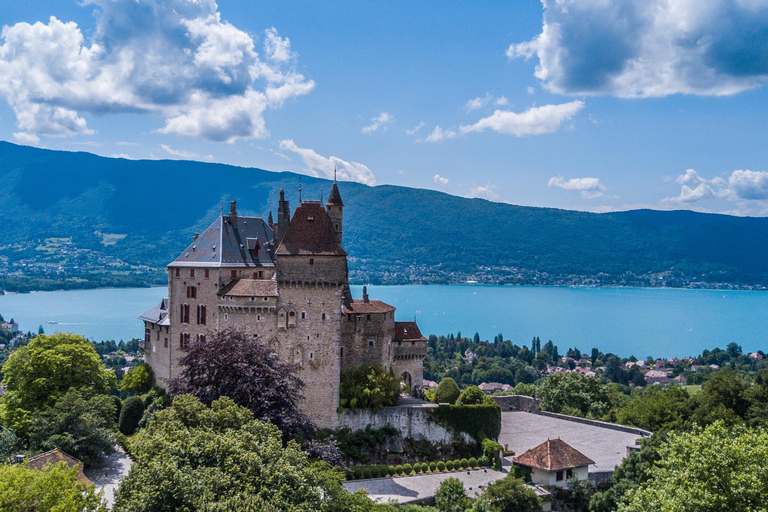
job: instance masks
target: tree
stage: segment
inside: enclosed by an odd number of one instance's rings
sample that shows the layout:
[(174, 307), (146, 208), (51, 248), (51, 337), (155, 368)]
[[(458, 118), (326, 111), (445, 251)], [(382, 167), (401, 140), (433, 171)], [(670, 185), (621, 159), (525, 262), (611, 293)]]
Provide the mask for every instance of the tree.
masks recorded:
[(635, 426), (655, 432), (666, 429), (674, 429), (683, 428), (686, 424), (690, 414), (691, 400), (690, 395), (683, 389), (677, 386), (671, 386), (667, 388), (659, 386), (650, 386), (645, 390), (632, 398), (627, 404), (616, 412), (616, 421), (621, 424)]
[(0, 464), (8, 463), (11, 457), (17, 453), (21, 446), (21, 441), (12, 430), (0, 426)]
[(149, 365), (143, 364), (130, 369), (124, 376), (120, 383), (120, 390), (125, 393), (144, 393), (149, 391), (155, 384), (155, 379), (153, 370)]
[(70, 388), (79, 389), (86, 389), (93, 394), (106, 394), (116, 385), (115, 375), (105, 368), (90, 342), (86, 338), (77, 335), (57, 333), (49, 336), (41, 335), (34, 338), (29, 344), (14, 351), (3, 367), (3, 383), (8, 391), (0, 400), (0, 418), (4, 425), (16, 431), (19, 436), (26, 437), (33, 420), (34, 413), (53, 406)]
[(726, 368), (713, 374), (703, 385), (700, 392), (693, 398), (697, 404), (692, 420), (700, 425), (710, 424), (719, 419), (732, 423), (740, 419), (745, 419), (750, 406), (746, 392), (750, 386), (743, 378), (730, 368)]
[(256, 420), (249, 410), (235, 404), (228, 396), (214, 400), (209, 407), (190, 395), (180, 395), (174, 398), (172, 407), (155, 414), (144, 431), (133, 440), (133, 451), (137, 459), (128, 476), (124, 478), (116, 495), (113, 512), (168, 512), (181, 510), (232, 511), (288, 510), (311, 511), (372, 510), (374, 504), (363, 494), (350, 494), (342, 488), (343, 474), (323, 462), (311, 460), (293, 441), (283, 448), (280, 431), (272, 424)]
[(456, 402), (457, 405), (469, 405), (490, 404), (494, 403), (492, 398), (484, 393), (476, 386), (470, 386), (461, 392)]
[(144, 403), (138, 396), (131, 396), (123, 404), (119, 419), (119, 430), (125, 435), (133, 435), (139, 424), (144, 413), (145, 408)]
[(564, 412), (584, 416), (601, 417), (608, 412), (610, 405), (607, 390), (602, 384), (599, 378), (576, 373), (561, 373), (548, 376), (540, 385), (538, 390), (542, 409), (558, 413)]
[(250, 410), (257, 419), (273, 422), (288, 438), (311, 436), (315, 428), (311, 421), (297, 407), (304, 385), (297, 375), (296, 366), (279, 361), (276, 354), (265, 345), (236, 330), (224, 330), (193, 344), (179, 362), (181, 369), (180, 376), (170, 382), (170, 395), (191, 394), (207, 405), (224, 396), (231, 398), (234, 402)]
[(113, 453), (116, 440), (114, 429), (115, 406), (110, 396), (106, 395), (89, 396), (87, 391), (72, 388), (52, 408), (48, 408), (37, 416), (36, 421), (30, 432), (30, 445), (35, 449), (45, 451), (58, 448), (87, 464), (98, 463), (102, 461), (105, 454)]
[(619, 512), (637, 512), (651, 510), (665, 510), (684, 512), (764, 511), (768, 489), (768, 432), (762, 429), (749, 429), (739, 426), (729, 429), (720, 421), (705, 428), (695, 426), (689, 431), (670, 434), (669, 439), (659, 449), (659, 459), (650, 470), (650, 478), (637, 487), (628, 491), (625, 497), (625, 503), (619, 507)]
[(401, 381), (390, 372), (385, 372), (380, 366), (363, 365), (361, 366), (347, 369), (342, 372), (340, 384), (340, 406), (352, 409), (369, 409), (376, 411), (383, 407), (396, 405), (400, 395)]
[(437, 388), (435, 396), (438, 403), (445, 403), (454, 404), (459, 397), (460, 393), (460, 390), (456, 382), (453, 378), (447, 377), (442, 379)]
[(438, 510), (442, 512), (464, 512), (469, 505), (470, 501), (466, 494), (463, 483), (458, 479), (453, 477), (442, 481), (435, 494), (435, 505)]
[(7, 511), (62, 512), (107, 512), (106, 505), (96, 493), (93, 485), (85, 485), (77, 480), (78, 470), (74, 468), (70, 469), (62, 462), (56, 465), (49, 465), (39, 471), (23, 465), (0, 465), (0, 510)]
[(535, 512), (541, 510), (541, 501), (533, 490), (526, 486), (523, 479), (510, 475), (491, 484), (480, 494), (476, 500), (472, 511), (481, 512), (506, 512), (510, 511), (519, 512)]

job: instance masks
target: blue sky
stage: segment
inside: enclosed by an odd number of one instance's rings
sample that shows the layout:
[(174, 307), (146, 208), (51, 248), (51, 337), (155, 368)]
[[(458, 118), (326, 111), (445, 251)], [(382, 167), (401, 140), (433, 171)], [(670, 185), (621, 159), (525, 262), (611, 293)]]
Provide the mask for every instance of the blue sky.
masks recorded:
[(689, 209), (745, 215), (768, 215), (768, 86), (768, 3), (755, 0), (545, 0), (454, 2), (350, 2), (166, 0), (0, 2), (0, 139), (47, 148), (85, 151), (123, 158), (184, 158), (329, 176), (337, 166), (341, 178), (371, 184), (398, 184), (511, 203), (597, 211), (634, 208)]

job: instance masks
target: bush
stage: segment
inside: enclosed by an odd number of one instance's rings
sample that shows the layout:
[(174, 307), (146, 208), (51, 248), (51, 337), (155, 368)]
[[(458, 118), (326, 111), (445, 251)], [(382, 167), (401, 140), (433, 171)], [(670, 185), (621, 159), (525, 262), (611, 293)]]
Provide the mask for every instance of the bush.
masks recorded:
[(354, 472), (353, 472), (350, 470), (346, 470), (345, 472), (345, 476), (348, 481), (354, 479)]
[(122, 402), (119, 396), (112, 395), (112, 399), (114, 403), (116, 411), (115, 419), (114, 420), (114, 421), (116, 425), (119, 421), (119, 417), (121, 412), (122, 406)]
[(455, 405), (473, 405), (490, 404), (494, 403), (492, 398), (484, 393), (476, 386), (470, 386), (463, 391), (462, 391), (457, 400)]
[(422, 465), (419, 463), (415, 463), (413, 467), (414, 473), (416, 473), (417, 474), (422, 472)]
[(465, 469), (469, 467), (469, 463), (468, 459), (464, 458), (460, 461), (461, 463), (461, 467)]
[(372, 473), (371, 469), (367, 468), (363, 470), (363, 476), (367, 479), (368, 479), (372, 477)]
[(478, 459), (478, 463), (480, 467), (487, 467), (488, 465), (488, 459), (484, 456), (483, 456)]
[(355, 468), (354, 471), (354, 475), (356, 479), (361, 479), (363, 475), (363, 471), (359, 468)]
[(478, 462), (476, 458), (473, 457), (469, 459), (469, 467), (474, 468), (478, 466)]
[(404, 469), (402, 465), (398, 465), (397, 467), (396, 465), (396, 471), (397, 475), (402, 475), (404, 470)]
[(143, 402), (138, 396), (132, 396), (125, 400), (122, 408), (119, 421), (119, 430), (124, 434), (129, 436), (134, 433), (143, 415), (145, 407)]
[(391, 476), (395, 476), (396, 474), (396, 470), (395, 466), (391, 465), (389, 465), (388, 468), (388, 475)]
[(464, 512), (468, 507), (470, 502), (466, 494), (463, 483), (456, 478), (452, 477), (445, 480), (441, 483), (435, 494), (435, 505), (438, 510), (442, 512)]
[(407, 463), (407, 464), (404, 465), (404, 474), (406, 475), (410, 475), (413, 471), (413, 467), (412, 465)]
[(437, 463), (437, 469), (442, 472), (443, 471), (446, 469), (446, 464), (442, 461), (441, 461)]
[(352, 409), (369, 409), (376, 411), (383, 407), (396, 405), (400, 394), (400, 380), (391, 372), (387, 373), (379, 366), (364, 365), (359, 367), (347, 369), (342, 372), (340, 387), (340, 405)]
[(435, 396), (438, 403), (443, 403), (454, 404), (460, 396), (460, 390), (455, 380), (449, 377), (447, 377), (442, 379), (437, 388)]
[(373, 467), (370, 471), (372, 479), (373, 478), (378, 478), (380, 475), (379, 470), (377, 467)]
[(119, 388), (124, 393), (144, 393), (152, 389), (155, 383), (154, 373), (149, 365), (141, 365), (130, 369), (121, 380)]
[(454, 465), (453, 461), (447, 461), (445, 464), (446, 468), (448, 471), (452, 471), (454, 469)]
[(460, 460), (454, 460), (453, 463), (454, 469), (458, 470), (462, 469), (461, 462)]
[(465, 405), (459, 406), (453, 405), (436, 407), (427, 409), (430, 419), (452, 431), (465, 433), (471, 436), (479, 444), (486, 437), (497, 439), (501, 431), (501, 408), (495, 404), (489, 405)]
[(429, 468), (430, 472), (435, 472), (437, 468), (437, 464), (433, 462), (429, 463)]

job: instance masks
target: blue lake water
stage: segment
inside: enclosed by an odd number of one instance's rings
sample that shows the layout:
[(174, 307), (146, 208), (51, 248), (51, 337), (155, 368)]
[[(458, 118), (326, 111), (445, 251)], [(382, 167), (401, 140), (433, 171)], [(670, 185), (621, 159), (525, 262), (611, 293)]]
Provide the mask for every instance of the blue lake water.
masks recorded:
[[(543, 343), (551, 339), (562, 351), (575, 346), (586, 352), (593, 347), (625, 356), (683, 357), (735, 341), (748, 351), (768, 350), (768, 292), (663, 289), (478, 286), (432, 286), (412, 285), (408, 286), (369, 286), (369, 296), (397, 306), (396, 319), (411, 320), (415, 316), (424, 335), (460, 332), (467, 337), (478, 331), (482, 339), (491, 339), (498, 333), (520, 345), (529, 343), (532, 337), (539, 336)], [(95, 341), (108, 339), (125, 340), (143, 336), (143, 324), (136, 317), (165, 297), (166, 288), (144, 288), (140, 289), (109, 289), (44, 292), (0, 296), (0, 312), (7, 320), (13, 317), (24, 331), (36, 332), (41, 323), (48, 334), (57, 331), (80, 333)], [(354, 297), (361, 297), (361, 287), (353, 286)]]

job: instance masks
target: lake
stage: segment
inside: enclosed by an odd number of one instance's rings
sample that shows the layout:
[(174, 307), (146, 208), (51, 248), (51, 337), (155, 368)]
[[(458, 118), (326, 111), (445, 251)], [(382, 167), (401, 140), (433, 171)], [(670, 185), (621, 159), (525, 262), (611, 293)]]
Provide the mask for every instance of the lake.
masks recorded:
[[(539, 336), (543, 343), (551, 339), (563, 354), (571, 346), (587, 352), (593, 347), (624, 356), (682, 357), (699, 354), (703, 349), (722, 348), (734, 340), (746, 351), (768, 350), (768, 292), (638, 288), (612, 288), (528, 287), (461, 285), (439, 286), (407, 285), (403, 286), (369, 286), (369, 296), (397, 307), (396, 320), (412, 320), (415, 316), (424, 335), (458, 333), (468, 337), (479, 331), (481, 338), (492, 340), (498, 332), (519, 345), (529, 344), (532, 337)], [(108, 289), (43, 292), (0, 296), (0, 312), (8, 321), (12, 316), (24, 331), (36, 332), (42, 324), (47, 334), (57, 331), (80, 333), (95, 341), (129, 339), (143, 336), (143, 324), (136, 317), (165, 297), (166, 287), (133, 289)], [(352, 286), (353, 296), (361, 297), (361, 286)]]

